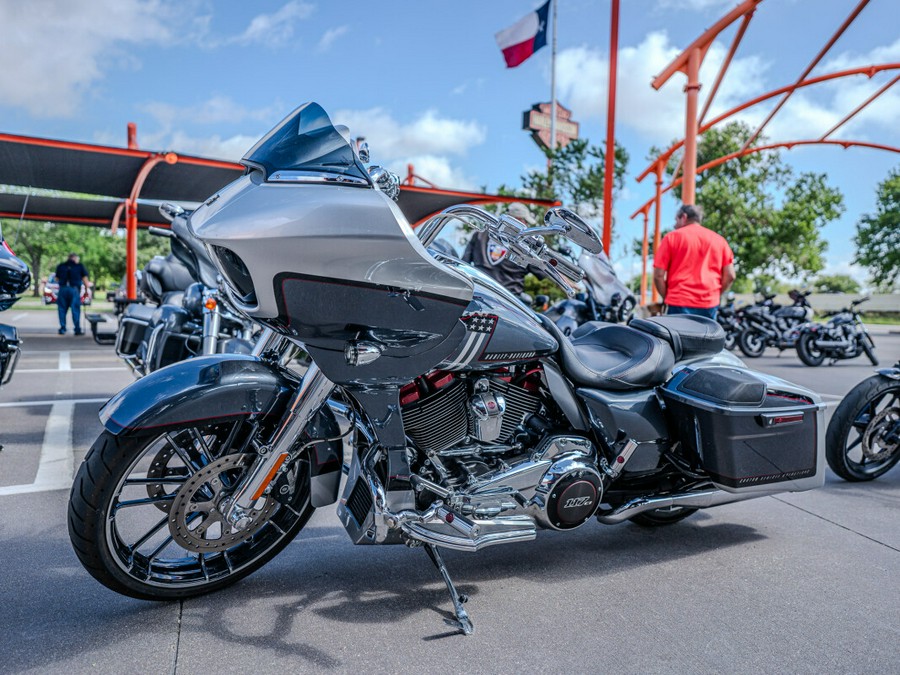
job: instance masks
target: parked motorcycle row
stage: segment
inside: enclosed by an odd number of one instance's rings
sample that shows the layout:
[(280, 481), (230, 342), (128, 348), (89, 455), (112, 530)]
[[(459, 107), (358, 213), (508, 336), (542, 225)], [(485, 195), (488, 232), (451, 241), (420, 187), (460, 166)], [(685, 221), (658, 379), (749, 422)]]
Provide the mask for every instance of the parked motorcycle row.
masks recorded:
[(851, 302), (850, 306), (839, 311), (827, 313), (825, 323), (812, 322), (813, 311), (807, 299), (811, 291), (790, 290), (789, 295), (792, 305), (780, 306), (774, 303), (775, 295), (767, 292), (754, 304), (738, 308), (734, 307), (734, 293), (729, 293), (725, 304), (718, 312), (717, 321), (726, 333), (726, 349), (738, 348), (745, 357), (754, 358), (761, 357), (767, 347), (777, 348), (779, 353), (795, 348), (800, 359), (805, 365), (815, 367), (827, 361), (832, 364), (840, 360), (852, 359), (865, 354), (873, 365), (878, 365), (874, 343), (857, 308), (869, 298), (862, 298)]
[[(603, 246), (589, 225), (566, 207), (553, 207), (536, 227), (468, 205), (451, 206), (413, 231), (396, 204), (398, 181), (378, 166), (369, 168), (344, 127), (335, 127), (321, 106), (309, 102), (294, 111), (255, 145), (241, 161), (248, 171), (189, 214), (170, 207), (173, 259), (144, 270), (142, 286), (158, 307), (124, 306), (115, 348), (140, 376), (100, 408), (103, 430), (79, 467), (70, 496), (68, 526), (74, 551), (89, 574), (115, 592), (146, 600), (179, 600), (227, 587), (263, 566), (294, 540), (318, 508), (331, 507), (354, 545), (400, 544), (425, 551), (446, 585), (458, 630), (469, 635), (475, 628), (440, 552), (445, 548), (473, 553), (490, 546), (531, 541), (543, 530), (568, 532), (595, 520), (607, 526), (629, 521), (648, 527), (673, 525), (703, 508), (823, 486), (826, 460), (823, 400), (817, 393), (750, 368), (725, 349), (726, 329), (704, 317), (678, 316), (632, 319), (628, 324), (597, 321), (599, 307), (616, 307), (608, 318), (629, 319), (626, 297), (590, 268)], [(434, 245), (446, 225), (460, 219), (487, 233), (513, 257), (557, 283), (572, 302), (577, 284), (588, 278), (583, 315), (570, 305), (555, 318), (535, 312), (497, 283)], [(848, 395), (845, 433), (831, 430), (862, 477), (874, 477), (897, 462), (899, 367)], [(574, 262), (547, 245), (545, 235), (569, 241), (586, 252)], [(311, 359), (303, 375), (287, 365), (301, 348)], [(787, 326), (787, 314), (772, 322), (759, 318), (759, 326)]]
[[(4, 311), (12, 307), (29, 288), (31, 283), (31, 275), (28, 266), (16, 256), (4, 238), (0, 227), (0, 311)], [(7, 384), (12, 378), (20, 355), (21, 343), (16, 327), (0, 323), (0, 386)]]

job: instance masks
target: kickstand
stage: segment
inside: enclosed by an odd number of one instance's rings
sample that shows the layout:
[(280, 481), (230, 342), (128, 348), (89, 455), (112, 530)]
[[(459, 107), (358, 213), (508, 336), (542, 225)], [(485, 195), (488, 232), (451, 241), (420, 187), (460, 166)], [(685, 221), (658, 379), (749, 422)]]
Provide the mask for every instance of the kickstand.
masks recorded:
[(458, 628), (466, 635), (472, 635), (474, 631), (474, 626), (468, 616), (463, 606), (468, 600), (468, 596), (457, 592), (444, 562), (438, 548), (431, 544), (426, 544), (423, 545), (426, 552), (435, 566), (440, 572), (448, 588), (454, 608), (456, 620), (452, 621), (448, 619), (447, 623)]

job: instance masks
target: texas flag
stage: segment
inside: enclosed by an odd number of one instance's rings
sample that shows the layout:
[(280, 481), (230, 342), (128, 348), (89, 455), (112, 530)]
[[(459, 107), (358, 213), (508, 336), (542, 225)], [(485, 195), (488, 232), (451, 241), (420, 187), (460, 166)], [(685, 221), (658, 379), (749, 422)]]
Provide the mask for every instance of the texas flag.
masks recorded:
[(510, 27), (497, 33), (495, 37), (498, 45), (502, 51), (508, 68), (512, 68), (521, 64), (547, 43), (547, 35), (549, 8), (552, 0), (547, 0), (547, 2), (535, 11), (527, 15)]

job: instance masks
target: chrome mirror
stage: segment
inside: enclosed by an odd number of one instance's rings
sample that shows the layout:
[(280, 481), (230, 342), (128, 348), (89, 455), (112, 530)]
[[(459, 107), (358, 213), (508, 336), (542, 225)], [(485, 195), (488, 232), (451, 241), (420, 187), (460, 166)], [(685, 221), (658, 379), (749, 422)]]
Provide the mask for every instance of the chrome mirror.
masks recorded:
[(166, 202), (158, 206), (160, 214), (170, 222), (174, 221), (174, 219), (186, 212), (184, 208), (177, 204)]
[(370, 160), (370, 152), (368, 144), (364, 137), (360, 137), (356, 139), (357, 153), (361, 162), (368, 164)]
[(555, 207), (548, 210), (544, 217), (544, 221), (547, 226), (558, 229), (564, 236), (590, 253), (600, 253), (603, 249), (602, 243), (589, 224), (574, 212), (564, 207)]

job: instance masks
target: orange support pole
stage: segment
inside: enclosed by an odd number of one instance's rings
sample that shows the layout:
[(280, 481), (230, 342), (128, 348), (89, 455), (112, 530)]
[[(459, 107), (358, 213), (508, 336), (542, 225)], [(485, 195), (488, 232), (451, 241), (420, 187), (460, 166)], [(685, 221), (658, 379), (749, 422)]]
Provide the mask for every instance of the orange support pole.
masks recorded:
[(642, 253), (642, 268), (640, 286), (640, 298), (639, 302), (640, 306), (646, 306), (647, 290), (647, 273), (648, 251), (648, 225), (649, 217), (647, 209), (643, 209), (643, 230)]
[(615, 118), (617, 74), (618, 31), (619, 15), (619, 0), (612, 0), (610, 36), (609, 73), (606, 149), (604, 164), (604, 223), (602, 239), (605, 253), (609, 256), (611, 245), (612, 223), (612, 200), (613, 182), (615, 167)]
[(126, 287), (127, 297), (132, 300), (136, 299), (136, 281), (135, 277), (137, 261), (137, 200), (143, 185), (149, 173), (157, 164), (164, 162), (171, 165), (178, 162), (178, 155), (173, 152), (155, 154), (145, 161), (135, 180), (130, 197), (126, 202), (126, 239), (127, 245), (126, 268)]
[(682, 203), (691, 205), (695, 203), (696, 170), (697, 164), (697, 118), (698, 100), (700, 87), (699, 74), (701, 55), (699, 48), (694, 48), (689, 55), (687, 73), (688, 81), (685, 89), (687, 95), (685, 129), (684, 162), (684, 181), (682, 189)]
[[(661, 238), (660, 225), (661, 214), (660, 214), (663, 179), (664, 163), (662, 159), (659, 159), (656, 164), (656, 186), (654, 240), (653, 249), (654, 257), (659, 248)], [(655, 285), (651, 283), (652, 287), (651, 301), (654, 303), (658, 302), (659, 298)]]

